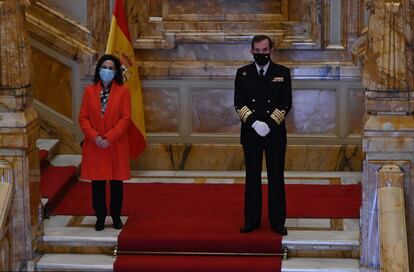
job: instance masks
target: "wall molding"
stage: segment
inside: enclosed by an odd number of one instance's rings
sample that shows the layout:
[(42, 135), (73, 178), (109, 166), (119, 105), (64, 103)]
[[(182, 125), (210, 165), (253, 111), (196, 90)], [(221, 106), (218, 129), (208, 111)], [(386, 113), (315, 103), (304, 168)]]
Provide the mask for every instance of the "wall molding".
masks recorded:
[[(166, 88), (178, 89), (180, 99), (178, 107), (179, 125), (177, 132), (169, 133), (153, 133), (147, 132), (147, 136), (150, 143), (211, 143), (218, 144), (222, 143), (231, 144), (235, 144), (239, 142), (239, 133), (198, 133), (192, 132), (192, 110), (193, 104), (191, 100), (192, 90), (199, 88), (217, 88), (221, 90), (234, 90), (234, 80), (180, 80), (143, 80), (142, 85), (145, 92), (146, 87), (151, 89)], [(288, 134), (288, 138), (289, 144), (302, 145), (300, 144), (313, 145), (339, 145), (348, 144), (361, 145), (361, 135), (349, 134), (349, 109), (350, 111), (349, 91), (353, 89), (362, 88), (362, 83), (358, 81), (310, 80), (293, 80), (292, 85), (293, 91), (298, 90), (305, 91), (320, 90), (326, 90), (335, 92), (335, 100), (336, 118), (335, 123), (336, 129), (334, 133), (322, 134), (296, 134), (292, 133)]]
[[(39, 41), (37, 39), (31, 38), (30, 40), (31, 46), (35, 48), (45, 54), (51, 57), (58, 62), (62, 64), (71, 68), (71, 75), (72, 109), (72, 114), (71, 118), (69, 118), (41, 102), (35, 99), (34, 100), (34, 106), (37, 111), (43, 119), (49, 120), (55, 123), (60, 125), (69, 131), (76, 134), (78, 140), (81, 136), (79, 125), (77, 121), (79, 110), (80, 112), (80, 102), (81, 102), (83, 93), (82, 88), (80, 70), (80, 65), (78, 62), (59, 52)], [(52, 95), (58, 95), (58, 91), (57, 93), (51, 94)]]
[[(127, 10), (129, 17), (129, 22), (134, 49), (150, 49), (159, 48), (170, 49), (175, 48), (177, 43), (232, 43), (249, 42), (255, 34), (265, 34), (271, 37), (274, 41), (276, 48), (282, 49), (320, 49), (321, 44), (322, 30), (320, 20), (321, 4), (322, 0), (303, 0), (305, 7), (302, 11), (304, 13), (300, 21), (289, 20), (289, 0), (279, 0), (281, 10), (277, 13), (248, 13), (243, 11), (231, 13), (221, 12), (205, 14), (201, 13), (197, 10), (188, 10), (178, 14), (170, 11), (170, 0), (155, 0), (153, 1), (126, 1)], [(197, 9), (197, 3), (193, 8)], [(133, 18), (140, 18), (139, 21)]]

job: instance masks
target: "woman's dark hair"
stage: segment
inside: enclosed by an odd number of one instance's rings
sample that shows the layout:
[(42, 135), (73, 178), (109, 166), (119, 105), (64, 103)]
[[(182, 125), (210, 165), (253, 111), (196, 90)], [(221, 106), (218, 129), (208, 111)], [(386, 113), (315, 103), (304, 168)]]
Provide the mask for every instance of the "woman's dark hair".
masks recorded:
[(254, 44), (262, 41), (267, 39), (269, 43), (269, 49), (272, 49), (273, 44), (271, 38), (266, 35), (257, 35), (253, 37), (251, 44), (251, 48), (253, 51), (254, 47)]
[(123, 83), (123, 78), (120, 60), (116, 57), (112, 55), (108, 54), (104, 54), (106, 55), (101, 56), (96, 65), (94, 77), (93, 81), (94, 83), (98, 83), (101, 79), (99, 73), (100, 69), (104, 61), (110, 60), (114, 62), (115, 73), (114, 77), (114, 81), (120, 85), (124, 84)]

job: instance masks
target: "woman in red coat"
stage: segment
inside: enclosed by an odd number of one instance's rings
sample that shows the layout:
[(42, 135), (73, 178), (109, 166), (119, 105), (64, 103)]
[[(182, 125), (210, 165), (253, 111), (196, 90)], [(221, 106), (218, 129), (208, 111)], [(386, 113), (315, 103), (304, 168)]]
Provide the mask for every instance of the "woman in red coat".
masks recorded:
[(123, 190), (123, 180), (130, 179), (129, 156), (129, 146), (127, 130), (130, 124), (131, 110), (130, 92), (127, 87), (123, 85), (123, 77), (119, 59), (111, 55), (103, 55), (96, 64), (94, 83), (85, 88), (79, 118), (80, 126), (85, 136), (82, 151), (81, 179), (92, 180), (92, 204), (97, 218), (95, 229), (99, 231), (104, 229), (105, 218), (107, 214), (105, 187), (106, 181), (110, 182), (111, 197), (110, 202), (110, 212), (114, 229), (121, 229), (123, 224), (120, 218), (122, 206)]

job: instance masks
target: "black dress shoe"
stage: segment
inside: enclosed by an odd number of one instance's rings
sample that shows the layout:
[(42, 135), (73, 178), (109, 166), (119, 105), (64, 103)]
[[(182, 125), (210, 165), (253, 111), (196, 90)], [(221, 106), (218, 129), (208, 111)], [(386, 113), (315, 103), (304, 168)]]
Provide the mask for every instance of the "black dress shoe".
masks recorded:
[(122, 229), (123, 225), (123, 224), (120, 218), (119, 217), (117, 218), (113, 218), (113, 228), (116, 229)]
[(95, 230), (98, 231), (102, 231), (105, 227), (105, 218), (103, 219), (97, 219), (95, 226)]
[(286, 236), (288, 233), (287, 229), (284, 227), (272, 227), (272, 230), (276, 232), (278, 234), (282, 236)]
[(244, 225), (240, 230), (240, 233), (248, 233), (253, 231), (254, 230), (259, 228), (259, 226), (255, 226), (247, 225), (248, 224)]

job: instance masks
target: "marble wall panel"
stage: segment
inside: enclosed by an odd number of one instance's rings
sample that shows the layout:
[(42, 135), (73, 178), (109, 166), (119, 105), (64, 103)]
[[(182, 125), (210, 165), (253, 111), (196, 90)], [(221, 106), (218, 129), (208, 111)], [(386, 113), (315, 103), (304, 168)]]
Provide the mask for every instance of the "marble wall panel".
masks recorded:
[(153, 1), (148, 1), (148, 12), (150, 17), (162, 17), (163, 10), (162, 6), (163, 4), (163, 0), (151, 0)]
[(33, 71), (33, 79), (32, 83), (33, 97), (54, 110), (67, 117), (72, 119), (72, 72), (71, 68), (59, 62), (55, 59), (37, 49), (32, 46), (32, 55), (31, 55)]
[(363, 155), (361, 145), (288, 145), (287, 150), (285, 166), (285, 169), (289, 171), (302, 171), (301, 168), (305, 171), (362, 171), (362, 167)]
[(187, 145), (181, 144), (148, 144), (141, 156), (136, 160), (131, 161), (131, 170), (176, 170), (182, 168), (183, 154), (187, 154)]
[(294, 90), (292, 96), (293, 101), (291, 110), (287, 117), (287, 125), (288, 133), (303, 134), (336, 134), (337, 125), (336, 98), (336, 94), (335, 90)]
[(99, 0), (87, 0), (87, 26), (94, 38), (97, 42), (97, 49), (99, 57), (105, 53), (105, 52), (109, 30), (111, 22), (110, 19), (112, 15), (112, 10), (110, 6), (110, 1), (106, 0), (105, 1)]
[[(147, 108), (146, 117), (147, 128), (154, 143), (238, 143), (240, 123), (234, 109), (232, 80), (192, 80), (143, 80), (144, 98), (144, 104)], [(337, 145), (358, 143), (360, 125), (362, 121), (364, 100), (361, 94), (358, 82), (346, 82), (312, 81), (293, 81), (293, 107), (287, 117), (287, 124), (288, 132), (293, 144), (332, 144)]]
[(351, 135), (360, 135), (362, 134), (365, 109), (365, 104), (364, 106), (365, 98), (365, 91), (361, 88), (351, 88), (348, 93), (349, 97), (349, 101), (348, 106), (349, 104), (348, 119), (348, 133)]
[(219, 14), (238, 13), (249, 13), (280, 14), (282, 1), (280, 0), (276, 1), (258, 0), (225, 0), (227, 1), (219, 0), (200, 0), (196, 1), (190, 0), (169, 0), (168, 3), (169, 9), (169, 13), (180, 14), (214, 14), (221, 13)]
[(87, 21), (87, 0), (73, 0), (69, 1), (51, 0), (43, 0), (47, 3), (62, 11), (66, 14), (70, 16), (72, 18), (86, 25)]
[(174, 132), (178, 132), (179, 128), (179, 122), (180, 94), (178, 88), (166, 87), (143, 87), (143, 95), (145, 122), (147, 132), (155, 132), (159, 133), (168, 132), (172, 133)]
[(233, 44), (214, 43), (210, 44), (179, 44), (173, 49), (157, 49), (135, 50), (136, 59), (139, 61), (179, 61), (183, 60), (188, 61), (210, 61), (214, 60), (227, 61), (235, 61), (240, 60), (253, 61), (252, 55), (250, 53), (250, 44)]
[[(321, 25), (318, 21), (318, 15), (321, 9), (316, 0), (303, 1), (302, 9), (291, 9), (301, 14), (296, 16), (297, 20), (289, 20), (289, 0), (271, 1), (266, 0), (254, 1), (241, 1), (237, 0), (223, 1), (219, 0), (211, 1), (182, 1), (175, 0), (163, 1), (161, 7), (159, 1), (153, 5), (145, 1), (135, 1), (129, 0), (126, 6), (133, 43), (135, 48), (164, 48), (173, 49), (177, 44), (186, 43), (213, 43), (227, 41), (249, 43), (252, 35), (266, 33), (274, 38), (276, 47), (285, 48), (320, 48)], [(154, 7), (162, 9), (162, 13), (153, 11)]]
[(289, 1), (288, 7), (289, 13), (289, 20), (296, 21), (300, 21), (303, 14), (305, 8), (309, 1), (305, 0), (297, 0), (295, 1)]
[(192, 119), (192, 133), (238, 133), (240, 130), (240, 120), (234, 108), (234, 93), (233, 89), (211, 88), (202, 87), (204, 88), (193, 88), (191, 93)]
[[(238, 144), (149, 144), (147, 148), (139, 159), (132, 162), (131, 167), (132, 170), (176, 170), (207, 171), (240, 171), (244, 170), (244, 159), (242, 146)], [(287, 149), (285, 171), (361, 171), (363, 157), (360, 145), (288, 145)], [(265, 163), (262, 168), (265, 169)]]
[[(222, 43), (189, 44), (178, 44), (174, 49), (138, 49), (134, 51), (137, 61), (211, 61), (224, 61), (245, 62), (254, 61), (250, 52), (251, 47), (250, 43), (236, 44)], [(282, 63), (311, 61), (317, 63), (321, 63), (321, 59), (326, 63), (330, 62), (345, 61), (352, 57), (352, 52), (342, 52), (339, 54), (335, 51), (308, 51), (304, 52), (292, 50), (279, 50), (275, 49), (272, 55), (273, 62), (284, 62)]]

